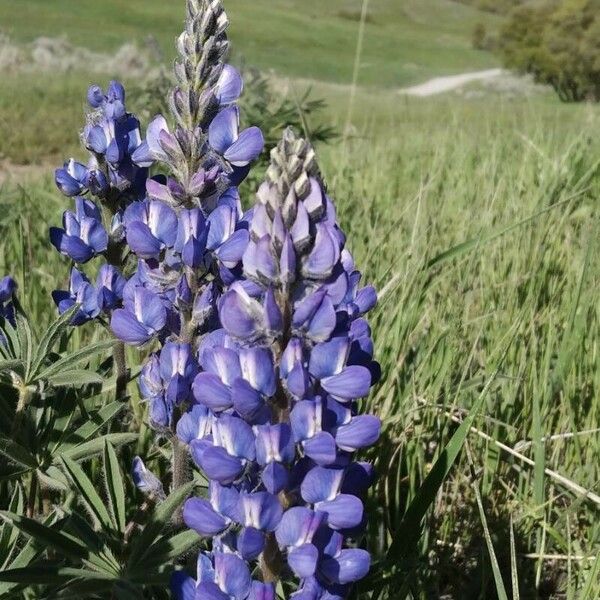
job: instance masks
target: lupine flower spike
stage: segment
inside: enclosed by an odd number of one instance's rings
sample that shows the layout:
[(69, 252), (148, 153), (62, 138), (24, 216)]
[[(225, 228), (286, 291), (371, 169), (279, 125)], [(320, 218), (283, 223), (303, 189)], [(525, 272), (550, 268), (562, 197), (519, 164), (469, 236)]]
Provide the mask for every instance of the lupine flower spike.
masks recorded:
[[(364, 316), (377, 302), (373, 287), (359, 288), (360, 275), (345, 245), (345, 237), (337, 224), (334, 206), (324, 190), (310, 145), (287, 130), (279, 146), (272, 153), (272, 162), (248, 219), (250, 239), (242, 257), (242, 270), (229, 282), (217, 305), (221, 328), (197, 341), (200, 369), (192, 385), (192, 403), (177, 425), (178, 435), (188, 446), (195, 464), (210, 481), (208, 497), (188, 499), (183, 510), (184, 522), (202, 536), (212, 538), (211, 551), (199, 555), (197, 580), (178, 571), (172, 581), (177, 598), (274, 598), (274, 582), (297, 580), (297, 589), (290, 597), (297, 600), (346, 598), (351, 584), (369, 572), (369, 554), (356, 546), (365, 518), (361, 497), (373, 479), (371, 465), (353, 460), (354, 453), (377, 442), (381, 424), (375, 416), (359, 414), (359, 402), (379, 376), (369, 328)], [(260, 573), (260, 581), (252, 581), (250, 573)]]

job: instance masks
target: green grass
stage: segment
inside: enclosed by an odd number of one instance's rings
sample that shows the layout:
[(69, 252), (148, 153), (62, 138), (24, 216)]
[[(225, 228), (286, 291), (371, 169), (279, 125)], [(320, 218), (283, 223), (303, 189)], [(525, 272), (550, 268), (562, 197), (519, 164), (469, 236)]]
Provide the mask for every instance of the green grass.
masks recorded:
[[(320, 148), (321, 163), (357, 262), (383, 295), (372, 324), (384, 378), (368, 403), (385, 421), (385, 438), (375, 453), (380, 479), (371, 499), (371, 546), (380, 559), (410, 500), (464, 413), (472, 407), (492, 373), (498, 369), (468, 441), (477, 478), (474, 483), (464, 455), (434, 502), (408, 576), (392, 583), (386, 598), (396, 600), (407, 581), (414, 598), (495, 598), (497, 593), (487, 545), (492, 546), (506, 590), (511, 589), (510, 519), (515, 523), (514, 555), (521, 598), (595, 599), (600, 593), (591, 558), (600, 552), (599, 506), (543, 471), (544, 467), (593, 492), (600, 493), (600, 436), (594, 430), (600, 422), (598, 351), (600, 315), (596, 292), (600, 283), (598, 224), (600, 113), (590, 106), (566, 106), (548, 102), (458, 102), (452, 99), (403, 100), (394, 113), (382, 98), (375, 130), (387, 134), (372, 136), (372, 124), (344, 147)], [(57, 283), (66, 283), (67, 264), (46, 243), (47, 225), (58, 222), (64, 203), (49, 181), (1, 191), (0, 272), (14, 271), (20, 280), (24, 301), (35, 319), (46, 323), (52, 315), (48, 295)], [(497, 446), (499, 442), (536, 463), (532, 466)], [(547, 439), (560, 434), (577, 434), (573, 437)]]
[[(236, 54), (257, 67), (291, 76), (348, 84), (351, 80), (358, 22), (352, 16), (360, 13), (361, 2), (357, 0), (252, 0), (227, 0), (226, 5), (231, 21), (231, 37)], [(389, 87), (403, 86), (435, 76), (494, 66), (497, 62), (491, 54), (471, 49), (471, 34), (475, 23), (481, 21), (493, 27), (498, 21), (496, 17), (448, 0), (372, 0), (365, 36), (365, 46), (360, 77), (361, 84)], [(147, 36), (154, 35), (168, 58), (173, 54), (173, 41), (181, 29), (183, 13), (180, 4), (155, 0), (128, 0), (126, 11), (122, 1), (62, 0), (0, 0), (0, 29), (19, 41), (30, 41), (40, 36), (67, 36), (74, 44), (104, 51), (114, 50), (127, 41), (142, 43)]]

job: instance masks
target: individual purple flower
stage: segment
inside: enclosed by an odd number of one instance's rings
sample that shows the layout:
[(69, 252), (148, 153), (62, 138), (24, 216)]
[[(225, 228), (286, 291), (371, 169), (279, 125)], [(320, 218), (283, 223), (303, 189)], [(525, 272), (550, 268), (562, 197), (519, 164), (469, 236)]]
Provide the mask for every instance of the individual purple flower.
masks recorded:
[(50, 228), (50, 241), (60, 253), (79, 263), (85, 263), (95, 256), (106, 251), (108, 244), (108, 235), (102, 223), (102, 218), (99, 209), (92, 201), (79, 197), (75, 197), (75, 213), (66, 211), (63, 216), (63, 230), (55, 227)]
[(159, 363), (160, 373), (165, 389), (165, 397), (168, 403), (172, 405), (177, 405), (189, 399), (191, 395), (191, 384), (198, 370), (197, 361), (193, 358), (191, 345), (186, 343), (167, 342), (163, 347), (160, 353)]
[(240, 96), (243, 90), (243, 81), (238, 71), (230, 65), (225, 64), (214, 90), (215, 95), (220, 105), (223, 106), (229, 105), (235, 102)]
[(210, 124), (208, 133), (210, 145), (230, 163), (236, 167), (245, 167), (259, 156), (264, 146), (264, 141), (261, 130), (256, 127), (251, 127), (239, 132), (239, 110), (236, 105), (222, 109)]
[[(5, 276), (0, 281), (0, 319), (5, 319), (14, 326), (15, 324), (15, 311), (13, 301), (15, 295), (18, 287), (16, 281), (10, 276)], [(0, 333), (0, 341), (2, 341), (2, 336)]]
[(55, 171), (55, 182), (60, 191), (65, 195), (70, 197), (79, 195), (85, 193), (87, 186), (88, 170), (85, 165), (78, 162), (71, 158), (60, 168)]
[(186, 525), (190, 528), (195, 530), (199, 535), (211, 537), (221, 533), (231, 524), (240, 521), (239, 493), (235, 488), (223, 486), (214, 480), (209, 483), (209, 498), (191, 498), (186, 501), (183, 511), (183, 518)]
[[(174, 573), (171, 582), (171, 590), (176, 600), (197, 600), (201, 598), (208, 600), (267, 600), (274, 599), (274, 592), (271, 585), (252, 581), (251, 574), (245, 561), (234, 553), (216, 552), (212, 554), (202, 553), (198, 556), (197, 575), (196, 581), (181, 571)], [(270, 595), (265, 595), (264, 587), (269, 591)]]
[(202, 440), (191, 440), (190, 450), (195, 463), (201, 468), (209, 479), (214, 480), (224, 485), (229, 485), (241, 476), (247, 464), (255, 459), (256, 454), (254, 434), (251, 427), (243, 419), (230, 415), (222, 415), (219, 419), (215, 420), (212, 427), (212, 441)]
[[(220, 263), (227, 267), (232, 268), (236, 266), (241, 260), (247, 245), (249, 239), (247, 230), (239, 227), (238, 211), (237, 206), (233, 206), (228, 202), (217, 206), (207, 219), (208, 233), (207, 231), (206, 247), (213, 252)], [(234, 196), (234, 203), (236, 199)]]
[(185, 265), (191, 268), (197, 268), (204, 263), (204, 257), (206, 249), (206, 244), (209, 228), (207, 227), (205, 218), (199, 208), (186, 210), (186, 208), (179, 213), (179, 220), (176, 241), (175, 239), (174, 249), (181, 254), (182, 260)]
[(155, 161), (164, 162), (168, 159), (167, 155), (163, 149), (161, 142), (161, 134), (164, 139), (172, 142), (171, 137), (172, 137), (165, 119), (162, 115), (157, 115), (148, 126), (146, 133), (146, 139), (138, 145), (132, 155), (132, 159), (134, 163), (141, 167), (150, 167)]
[(67, 291), (57, 290), (51, 293), (58, 308), (60, 315), (78, 303), (79, 309), (74, 315), (71, 320), (72, 325), (77, 326), (97, 317), (100, 313), (97, 291), (95, 287), (84, 274), (73, 267), (71, 271), (69, 290)]
[(145, 465), (143, 461), (139, 456), (135, 456), (132, 463), (132, 468), (131, 472), (133, 481), (135, 486), (146, 495), (153, 496), (160, 500), (165, 498), (164, 490), (161, 482)]
[(96, 280), (96, 287), (98, 299), (98, 305), (101, 311), (108, 312), (118, 307), (122, 301), (126, 280), (115, 266), (107, 264), (100, 266)]
[(173, 247), (177, 237), (178, 223), (176, 213), (167, 205), (157, 200), (133, 202), (127, 208), (124, 215), (124, 220), (127, 242), (132, 251), (141, 258), (158, 258), (163, 250)]
[(140, 346), (157, 336), (167, 323), (167, 312), (163, 303), (157, 294), (141, 286), (136, 286), (130, 292), (126, 293), (123, 304), (123, 308), (114, 311), (111, 320), (111, 329), (117, 338), (131, 345)]

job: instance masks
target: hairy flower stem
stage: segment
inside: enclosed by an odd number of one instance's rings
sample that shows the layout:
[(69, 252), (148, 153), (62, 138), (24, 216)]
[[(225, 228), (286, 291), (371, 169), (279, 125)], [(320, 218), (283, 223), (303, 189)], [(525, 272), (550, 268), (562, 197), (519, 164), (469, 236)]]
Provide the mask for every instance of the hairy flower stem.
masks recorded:
[(27, 518), (33, 518), (35, 513), (35, 507), (37, 496), (38, 484), (38, 480), (37, 471), (32, 471), (30, 484), (28, 496), (27, 509)]
[[(125, 401), (127, 396), (127, 386), (129, 375), (126, 359), (125, 348), (125, 344), (121, 341), (117, 341), (113, 349), (113, 366), (116, 378), (115, 400), (120, 401)], [(117, 243), (110, 243), (107, 255), (107, 262), (122, 271), (124, 265), (122, 245)]]
[(124, 343), (119, 341), (115, 345), (113, 349), (113, 355), (114, 367), (116, 375), (116, 384), (115, 399), (118, 401), (123, 401), (126, 399), (127, 395), (128, 371), (126, 362), (125, 347)]
[(263, 582), (268, 583), (275, 583), (280, 580), (280, 576), (284, 563), (282, 554), (279, 549), (274, 533), (269, 533), (266, 538), (265, 547), (261, 556), (260, 563), (260, 568)]

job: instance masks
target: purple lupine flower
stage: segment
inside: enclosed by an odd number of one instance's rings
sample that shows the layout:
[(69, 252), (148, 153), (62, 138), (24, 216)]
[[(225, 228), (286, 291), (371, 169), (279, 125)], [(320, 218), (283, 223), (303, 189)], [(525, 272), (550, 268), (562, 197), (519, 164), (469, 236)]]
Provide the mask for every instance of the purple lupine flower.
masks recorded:
[[(209, 482), (207, 497), (189, 498), (183, 506), (183, 521), (200, 535), (211, 538), (209, 550), (199, 555), (196, 579), (179, 570), (172, 578), (172, 593), (179, 599), (275, 600), (274, 578), (296, 577), (294, 598), (341, 599), (369, 569), (370, 555), (356, 546), (365, 520), (362, 497), (373, 477), (369, 464), (354, 461), (354, 452), (374, 444), (381, 430), (377, 417), (361, 414), (359, 403), (379, 376), (365, 315), (377, 300), (373, 288), (360, 288), (360, 278), (315, 165), (312, 147), (288, 131), (272, 155), (272, 162), (254, 208), (243, 215), (237, 186), (264, 148), (263, 134), (254, 126), (240, 132), (237, 100), (243, 88), (239, 73), (227, 64), (226, 15), (218, 2), (189, 2), (186, 29), (178, 41), (177, 84), (170, 97), (170, 121), (159, 115), (147, 127), (143, 141), (139, 121), (126, 110), (124, 87), (113, 81), (105, 92), (95, 85), (87, 91), (91, 111), (82, 137), (93, 158), (87, 165), (68, 163), (56, 179), (65, 195), (98, 197), (111, 222), (104, 247), (84, 228), (92, 200), (78, 200), (81, 209), (52, 235), (60, 251), (82, 262), (104, 252), (111, 264), (101, 267), (94, 285), (74, 268), (69, 292), (58, 292), (59, 310), (79, 302), (79, 323), (108, 312), (115, 337), (134, 346), (156, 343), (140, 373), (139, 387), (148, 407), (148, 421), (159, 433), (186, 445), (192, 461)], [(159, 494), (159, 482), (136, 457), (131, 476), (143, 492)], [(165, 174), (148, 179), (148, 169), (157, 162)], [(256, 569), (265, 582), (251, 580)]]
[(239, 110), (236, 105), (222, 109), (211, 123), (208, 132), (210, 145), (230, 163), (236, 167), (245, 167), (259, 156), (264, 146), (264, 141), (261, 130), (256, 127), (251, 127), (239, 132)]
[[(360, 536), (365, 520), (362, 496), (373, 479), (370, 465), (353, 461), (353, 453), (377, 442), (382, 426), (377, 416), (359, 414), (358, 403), (378, 378), (370, 331), (363, 315), (376, 304), (374, 288), (359, 288), (360, 277), (335, 219), (335, 210), (315, 172), (310, 146), (287, 132), (276, 153), (254, 210), (247, 217), (249, 238), (242, 256), (242, 272), (226, 283), (217, 305), (221, 327), (202, 339), (198, 351), (200, 369), (192, 385), (194, 406), (181, 420), (176, 433), (189, 447), (194, 463), (211, 482), (209, 498), (191, 498), (184, 504), (184, 522), (202, 536), (212, 538), (213, 557), (224, 551), (249, 564), (280, 572), (283, 560), (299, 582), (293, 596), (296, 600), (346, 598), (353, 583), (367, 575), (371, 556), (364, 550), (346, 545), (347, 536)], [(196, 594), (195, 584), (178, 572), (173, 580), (189, 587)], [(211, 247), (211, 229), (206, 246)]]
[(114, 311), (111, 320), (111, 328), (118, 339), (133, 345), (140, 346), (157, 336), (167, 323), (167, 311), (163, 303), (157, 294), (141, 286), (135, 286), (124, 298), (123, 307)]
[(141, 258), (158, 258), (162, 250), (173, 247), (177, 236), (178, 223), (176, 213), (168, 205), (156, 200), (135, 202), (128, 206), (125, 212), (123, 221), (125, 226), (127, 242), (132, 251)]
[[(14, 326), (15, 324), (15, 313), (14, 306), (12, 301), (16, 293), (18, 287), (16, 281), (10, 276), (5, 276), (0, 281), (0, 319), (5, 319)], [(0, 333), (0, 343), (3, 339)]]
[(99, 269), (96, 281), (96, 287), (99, 309), (105, 312), (109, 312), (119, 306), (123, 298), (124, 289), (126, 284), (126, 280), (114, 265), (105, 264)]
[(58, 251), (78, 263), (85, 263), (95, 256), (106, 251), (108, 244), (108, 235), (102, 223), (101, 213), (96, 205), (90, 200), (80, 197), (75, 197), (75, 214), (67, 210), (63, 216), (63, 229), (52, 227), (50, 231), (50, 241)]
[(87, 186), (88, 170), (85, 165), (78, 162), (71, 158), (64, 164), (63, 168), (60, 168), (55, 171), (55, 181), (57, 186), (62, 193), (67, 196), (76, 196), (82, 194), (86, 191)]
[[(95, 174), (94, 178), (99, 184), (101, 189), (106, 192), (106, 179), (110, 187), (121, 193), (129, 193), (138, 198), (145, 192), (145, 182), (148, 170), (134, 163), (132, 156), (142, 143), (139, 120), (125, 109), (125, 90), (119, 82), (114, 81), (109, 84), (106, 94), (96, 84), (88, 89), (88, 102), (92, 108), (96, 109), (89, 117), (83, 135), (86, 147), (91, 152), (98, 162), (106, 165), (107, 176)], [(87, 186), (91, 189), (89, 180)]]
[(135, 486), (146, 495), (153, 496), (160, 500), (165, 498), (164, 490), (161, 482), (145, 465), (143, 461), (139, 456), (135, 456), (132, 463), (131, 475)]
[(148, 126), (146, 133), (146, 139), (138, 145), (132, 155), (132, 159), (134, 163), (141, 167), (150, 167), (155, 161), (166, 162), (168, 158), (161, 144), (161, 134), (164, 140), (174, 143), (165, 118), (161, 115), (157, 115)]
[(73, 267), (71, 271), (69, 289), (68, 291), (55, 290), (52, 295), (60, 314), (61, 314), (76, 304), (80, 305), (79, 309), (71, 319), (71, 325), (80, 325), (96, 317), (100, 314), (100, 308), (98, 302), (98, 295), (95, 287), (84, 274)]

